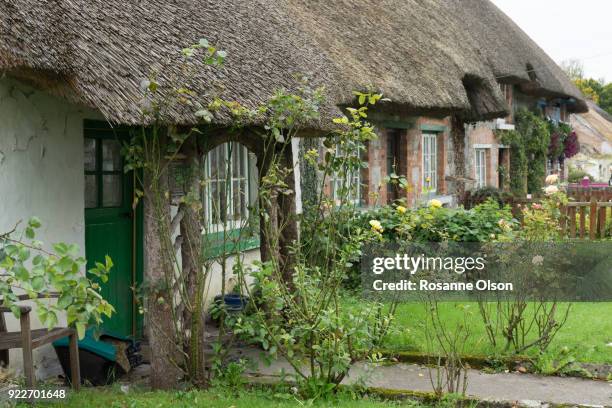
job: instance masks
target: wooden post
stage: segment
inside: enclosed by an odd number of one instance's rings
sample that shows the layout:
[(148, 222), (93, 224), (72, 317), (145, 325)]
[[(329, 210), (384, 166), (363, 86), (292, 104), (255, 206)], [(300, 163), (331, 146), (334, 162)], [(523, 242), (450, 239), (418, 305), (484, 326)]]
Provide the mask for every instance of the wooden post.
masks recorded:
[[(9, 366), (9, 351), (8, 349), (6, 350), (0, 350), (0, 364), (2, 364), (5, 368)], [(6, 325), (6, 321), (4, 315), (4, 313), (0, 312), (0, 334), (3, 333), (7, 332)]]
[(561, 216), (560, 223), (560, 234), (561, 238), (564, 238), (567, 234), (567, 225), (569, 214), (571, 211), (568, 207), (564, 206), (561, 206), (560, 209)]
[(72, 334), (69, 337), (69, 353), (71, 376), (70, 380), (73, 389), (77, 391), (80, 389), (80, 363), (79, 359), (78, 336), (76, 330), (73, 330)]
[(580, 208), (580, 238), (583, 239), (585, 238), (586, 231), (586, 209), (583, 205)]
[(596, 199), (593, 195), (591, 198), (590, 204), (589, 223), (589, 237), (592, 241), (596, 239), (597, 229), (597, 203)]
[(599, 208), (598, 222), (599, 226), (599, 236), (601, 239), (605, 238), (606, 221), (606, 217), (607, 207), (603, 206)]
[(31, 329), (29, 310), (22, 309), (20, 317), (20, 321), (21, 335), (23, 358), (24, 374), (26, 382), (26, 386), (29, 388), (33, 388), (36, 384), (36, 380), (34, 371), (32, 342)]
[(576, 207), (571, 206), (573, 207), (568, 207), (568, 212), (569, 232), (569, 237), (572, 238), (576, 238)]

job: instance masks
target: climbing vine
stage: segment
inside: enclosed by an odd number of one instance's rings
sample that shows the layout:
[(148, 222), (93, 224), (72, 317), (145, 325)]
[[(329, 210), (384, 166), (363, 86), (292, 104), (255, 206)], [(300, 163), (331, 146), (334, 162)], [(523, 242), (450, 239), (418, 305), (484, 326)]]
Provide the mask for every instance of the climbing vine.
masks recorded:
[(510, 185), (513, 193), (522, 196), (528, 193), (535, 194), (541, 192), (546, 174), (546, 162), (549, 155), (549, 149), (551, 142), (551, 131), (547, 122), (536, 114), (526, 109), (522, 109), (517, 112), (515, 117), (516, 125), (516, 130), (504, 131), (501, 136), (502, 142), (510, 147), (511, 153), (511, 162), (510, 166), (511, 176)]
[(509, 183), (511, 191), (518, 196), (524, 196), (527, 192), (527, 158), (521, 135), (517, 130), (510, 130), (508, 131), (502, 131), (501, 141), (510, 148), (510, 174)]

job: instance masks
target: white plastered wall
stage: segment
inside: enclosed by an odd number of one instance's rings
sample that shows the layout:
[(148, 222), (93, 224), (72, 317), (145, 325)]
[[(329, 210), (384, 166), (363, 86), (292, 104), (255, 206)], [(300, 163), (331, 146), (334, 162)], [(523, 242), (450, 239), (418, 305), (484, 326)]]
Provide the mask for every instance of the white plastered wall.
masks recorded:
[[(36, 237), (49, 246), (57, 241), (78, 244), (84, 255), (84, 215), (83, 138), (83, 118), (100, 118), (94, 111), (73, 105), (11, 79), (5, 77), (0, 79), (0, 232), (5, 232), (13, 228), (19, 220), (23, 226), (31, 216), (38, 216), (43, 224)], [(39, 379), (61, 372), (56, 357), (50, 345), (35, 350), (34, 359)], [(22, 369), (21, 349), (10, 351), (10, 368), (18, 372)], [(8, 331), (19, 330), (18, 321), (11, 315), (6, 314)], [(41, 327), (34, 310), (31, 316), (33, 327)]]

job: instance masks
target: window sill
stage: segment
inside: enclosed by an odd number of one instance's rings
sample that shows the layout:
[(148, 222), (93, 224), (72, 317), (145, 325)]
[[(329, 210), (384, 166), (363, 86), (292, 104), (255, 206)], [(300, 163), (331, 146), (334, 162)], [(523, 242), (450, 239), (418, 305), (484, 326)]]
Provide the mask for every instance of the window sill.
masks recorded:
[(225, 232), (219, 232), (207, 234), (203, 234), (202, 243), (202, 252), (207, 259), (218, 257), (224, 254), (226, 255), (230, 255), (255, 249), (260, 247), (260, 239), (256, 236), (245, 236), (240, 239), (240, 229), (235, 229)]

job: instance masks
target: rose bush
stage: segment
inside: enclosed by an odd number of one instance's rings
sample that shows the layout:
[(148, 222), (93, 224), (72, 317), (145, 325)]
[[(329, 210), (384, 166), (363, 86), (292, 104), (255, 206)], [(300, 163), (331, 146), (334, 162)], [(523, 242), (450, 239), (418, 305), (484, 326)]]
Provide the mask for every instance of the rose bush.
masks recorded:
[(365, 228), (369, 225), (372, 229), (381, 234), (384, 240), (391, 242), (398, 240), (407, 240), (421, 242), (439, 242), (448, 240), (462, 242), (484, 242), (494, 240), (505, 240), (511, 238), (518, 229), (518, 223), (514, 218), (508, 206), (501, 206), (494, 200), (490, 199), (468, 211), (462, 207), (453, 209), (442, 207), (442, 203), (437, 200), (431, 200), (426, 207), (410, 209), (400, 205), (396, 206), (383, 206), (361, 213), (356, 214), (353, 224), (354, 229)]

